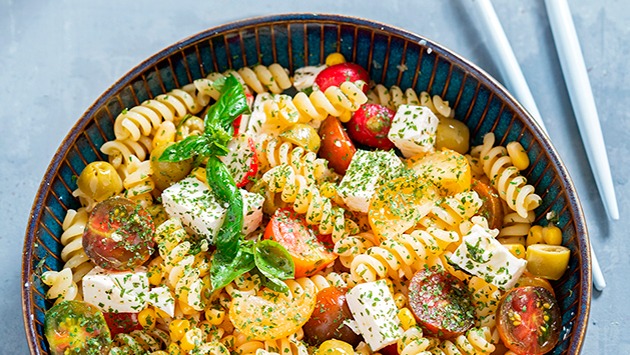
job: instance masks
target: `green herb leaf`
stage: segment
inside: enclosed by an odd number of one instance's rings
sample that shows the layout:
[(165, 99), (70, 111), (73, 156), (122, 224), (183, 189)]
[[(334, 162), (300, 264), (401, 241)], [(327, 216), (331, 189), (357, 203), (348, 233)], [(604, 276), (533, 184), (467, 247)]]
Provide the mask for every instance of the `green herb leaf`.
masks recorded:
[(232, 74), (223, 81), (218, 81), (214, 83), (215, 88), (221, 92), (221, 95), (217, 102), (211, 106), (206, 115), (205, 120), (205, 130), (207, 134), (221, 126), (227, 132), (232, 131), (232, 123), (240, 114), (249, 112), (249, 109), (243, 87)]
[[(234, 258), (228, 262), (223, 261), (213, 260), (210, 270), (211, 285), (213, 290), (219, 290), (227, 285), (239, 276), (254, 269), (255, 265), (254, 255), (251, 248), (241, 247)], [(215, 260), (216, 258), (218, 253), (215, 253)]]
[(290, 254), (282, 245), (275, 241), (269, 240), (264, 240), (257, 242), (254, 248), (254, 254), (256, 266), (261, 272), (264, 275), (269, 278), (277, 278), (281, 280), (293, 278), (295, 269), (293, 260)]
[(159, 158), (159, 162), (177, 162), (189, 159), (196, 155), (198, 155), (200, 151), (207, 151), (210, 141), (206, 135), (193, 135), (195, 136), (190, 136), (181, 141), (175, 143), (167, 147)]

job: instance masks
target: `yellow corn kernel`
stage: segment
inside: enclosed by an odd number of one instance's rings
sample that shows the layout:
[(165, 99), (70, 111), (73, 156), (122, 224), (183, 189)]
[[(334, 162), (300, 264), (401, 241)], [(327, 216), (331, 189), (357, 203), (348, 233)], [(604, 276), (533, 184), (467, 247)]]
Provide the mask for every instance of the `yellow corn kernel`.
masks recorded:
[(151, 308), (147, 308), (138, 313), (138, 321), (143, 328), (149, 330), (154, 329), (156, 324), (157, 316), (156, 312)]
[(148, 270), (147, 274), (149, 281), (150, 285), (156, 286), (160, 284), (162, 280), (163, 276), (163, 270), (161, 265), (164, 259), (160, 256), (152, 259), (148, 266)]
[(219, 325), (224, 321), (225, 317), (225, 312), (222, 310), (212, 309), (210, 308), (205, 310), (205, 317), (208, 322), (213, 325)]
[(519, 170), (524, 170), (529, 166), (530, 162), (526, 152), (522, 145), (518, 142), (510, 142), (507, 146), (507, 150), (508, 154), (511, 159), (514, 166)]
[(521, 244), (515, 244), (503, 244), (503, 246), (507, 248), (514, 256), (521, 259), (525, 259), (526, 255), (526, 251), (525, 247)]
[(335, 339), (331, 339), (325, 341), (319, 346), (317, 354), (343, 355), (354, 355), (355, 351), (351, 345), (345, 342)]
[(167, 349), (169, 355), (183, 355), (183, 353), (180, 347), (180, 346), (175, 343), (170, 343)]
[(561, 229), (554, 225), (550, 225), (548, 226), (543, 228), (542, 232), (545, 243), (549, 245), (561, 245), (562, 243), (562, 234)]
[(398, 317), (404, 330), (407, 330), (413, 327), (417, 324), (415, 317), (409, 309), (410, 308), (404, 308), (400, 309), (398, 313)]
[(175, 319), (170, 323), (169, 328), (171, 339), (173, 341), (179, 341), (190, 328), (190, 323), (188, 320), (184, 319)]
[(198, 328), (194, 328), (187, 331), (181, 340), (180, 344), (181, 348), (185, 351), (190, 351), (194, 349), (198, 345), (202, 343), (204, 336), (203, 331)]
[(530, 247), (528, 246), (535, 244), (543, 244), (544, 242), (542, 230), (543, 230), (543, 226), (535, 225), (530, 228), (526, 241), (526, 246)]
[(335, 197), (336, 195), (336, 189), (334, 184), (330, 182), (323, 182), (320, 186), (319, 191), (320, 189), (320, 193), (323, 197), (331, 199)]
[(329, 54), (326, 58), (325, 63), (328, 66), (345, 63), (346, 62), (345, 57), (340, 53), (337, 52)]
[(206, 169), (202, 167), (197, 167), (192, 170), (191, 174), (199, 180), (207, 184), (207, 182)]
[(352, 116), (352, 112), (347, 110), (345, 111), (343, 111), (339, 118), (339, 119), (342, 123), (346, 123), (349, 122)]

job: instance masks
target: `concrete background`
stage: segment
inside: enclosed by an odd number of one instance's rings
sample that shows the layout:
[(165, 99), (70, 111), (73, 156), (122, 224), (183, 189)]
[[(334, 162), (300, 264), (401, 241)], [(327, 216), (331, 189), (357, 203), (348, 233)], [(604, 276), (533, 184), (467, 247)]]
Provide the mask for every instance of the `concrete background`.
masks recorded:
[[(498, 73), (471, 13), (470, 0), (422, 1), (389, 0), (385, 1), (354, 0), (284, 1), (138, 1), (0, 0), (0, 245), (0, 313), (4, 323), (0, 328), (0, 354), (25, 354), (28, 350), (23, 328), (20, 294), (20, 267), (23, 238), (32, 202), (45, 169), (58, 146), (76, 120), (102, 92), (139, 62), (170, 44), (212, 26), (247, 17), (286, 12), (313, 12), (338, 13), (368, 18), (404, 28), (437, 41), (468, 58), (498, 78)], [(584, 354), (630, 354), (628, 288), (630, 243), (626, 240), (630, 225), (627, 215), (630, 208), (630, 192), (628, 188), (630, 116), (625, 106), (630, 93), (627, 63), (630, 50), (630, 2), (619, 0), (577, 0), (569, 1), (583, 50), (600, 116), (621, 213), (621, 221), (610, 221), (606, 216), (589, 167), (562, 76), (543, 2), (539, 0), (493, 0), (495, 7), (530, 85), (551, 137), (569, 170), (581, 197), (592, 241), (608, 283), (604, 292), (594, 292)]]

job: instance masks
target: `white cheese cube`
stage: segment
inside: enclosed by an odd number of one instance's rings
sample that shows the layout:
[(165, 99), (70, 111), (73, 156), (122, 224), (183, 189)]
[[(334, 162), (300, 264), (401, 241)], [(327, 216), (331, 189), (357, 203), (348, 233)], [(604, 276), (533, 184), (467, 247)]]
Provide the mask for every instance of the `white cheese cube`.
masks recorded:
[(347, 292), (346, 299), (350, 310), (356, 322), (358, 329), (372, 350), (376, 351), (394, 343), (401, 339), (403, 334), (401, 323), (397, 315), (398, 310), (385, 280), (380, 280), (375, 282), (370, 282), (357, 285)]
[(450, 257), (450, 261), (456, 264), (462, 269), (504, 290), (512, 288), (526, 268), (526, 260), (517, 258), (495, 238), (498, 233), (496, 230), (490, 230), (475, 224), (467, 235), (464, 236), (461, 244)]
[(392, 152), (380, 151), (368, 151), (358, 150), (354, 155), (346, 173), (339, 185), (338, 192), (350, 210), (367, 213), (370, 201), (381, 182), (394, 178), (402, 170), (403, 165), (399, 158)]
[(101, 311), (118, 313), (123, 312), (138, 312), (146, 307), (149, 288), (149, 284), (146, 269), (142, 267), (138, 267), (133, 271), (114, 271), (106, 270), (97, 266), (82, 278), (83, 297), (85, 301), (98, 307)]
[(264, 197), (260, 194), (247, 191), (243, 189), (240, 189), (243, 199), (243, 223), (242, 232), (244, 235), (248, 235), (257, 229), (261, 225), (263, 216), (262, 208), (264, 201)]
[(165, 210), (170, 217), (180, 219), (183, 225), (193, 233), (206, 238), (212, 244), (225, 219), (226, 211), (227, 206), (219, 202), (212, 191), (202, 182), (194, 177), (188, 177), (171, 186), (163, 191), (161, 196)]
[(168, 287), (155, 287), (150, 290), (148, 294), (147, 303), (163, 311), (171, 317), (174, 317), (175, 309), (175, 300), (173, 296)]
[(391, 127), (388, 134), (388, 137), (406, 158), (416, 155), (433, 151), (436, 138), (437, 127), (439, 120), (429, 108), (423, 106), (405, 105), (400, 105), (393, 119)]
[(316, 77), (321, 71), (327, 67), (325, 64), (320, 66), (308, 66), (300, 68), (296, 70), (293, 79), (293, 85), (297, 90), (301, 91), (314, 85)]

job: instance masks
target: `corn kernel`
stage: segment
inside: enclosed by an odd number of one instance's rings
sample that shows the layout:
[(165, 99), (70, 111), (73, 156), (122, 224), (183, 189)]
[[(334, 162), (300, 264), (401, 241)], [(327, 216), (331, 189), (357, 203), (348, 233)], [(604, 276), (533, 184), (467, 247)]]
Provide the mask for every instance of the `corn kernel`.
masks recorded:
[(186, 331), (190, 329), (190, 323), (188, 320), (184, 319), (177, 319), (175, 320), (174, 320), (170, 323), (169, 328), (170, 334), (172, 341), (177, 341), (181, 339), (184, 335)]
[(202, 330), (198, 328), (194, 328), (187, 331), (181, 340), (180, 344), (181, 348), (185, 351), (189, 351), (194, 349), (198, 345), (202, 343), (204, 335)]
[(404, 308), (400, 309), (398, 313), (398, 317), (404, 330), (407, 330), (413, 327), (417, 324), (415, 317), (409, 309), (410, 308)]
[(518, 142), (510, 142), (507, 146), (507, 150), (508, 154), (511, 159), (514, 166), (519, 170), (524, 170), (529, 166), (530, 162), (526, 152), (522, 145)]
[(537, 225), (535, 225), (530, 228), (526, 241), (526, 246), (529, 246), (533, 244), (540, 244), (544, 243), (543, 235), (542, 231), (544, 227)]
[(180, 347), (175, 343), (170, 343), (167, 349), (169, 355), (183, 355), (183, 353)]
[(150, 330), (155, 328), (157, 316), (156, 312), (151, 308), (147, 308), (138, 313), (138, 321), (143, 328), (146, 329)]
[(220, 325), (223, 321), (225, 317), (225, 312), (221, 310), (213, 309), (210, 308), (205, 310), (205, 317), (208, 322), (213, 325)]
[(546, 244), (551, 245), (561, 245), (562, 243), (562, 234), (561, 230), (557, 226), (551, 225), (547, 226), (542, 229), (543, 238)]
[(150, 285), (156, 286), (160, 284), (162, 280), (163, 276), (163, 270), (161, 266), (163, 262), (163, 257), (159, 256), (154, 259), (152, 259), (148, 266), (148, 270), (147, 274), (149, 281)]
[(207, 184), (207, 182), (206, 169), (199, 167), (197, 167), (192, 170), (191, 174), (199, 180)]
[(394, 299), (395, 305), (396, 303), (397, 308), (401, 309), (401, 308), (405, 307), (407, 301), (406, 297), (403, 293), (397, 292), (399, 293), (395, 293), (393, 297)]
[(337, 52), (329, 54), (326, 58), (325, 63), (328, 66), (345, 63), (346, 62), (345, 57), (340, 53)]
[(526, 255), (526, 252), (525, 247), (521, 244), (503, 244), (503, 246), (509, 250), (511, 254), (518, 258), (523, 259), (525, 259)]
[(346, 122), (350, 121), (350, 120), (352, 116), (352, 112), (347, 110), (345, 111), (343, 111), (339, 118), (339, 119), (342, 123), (346, 123)]

